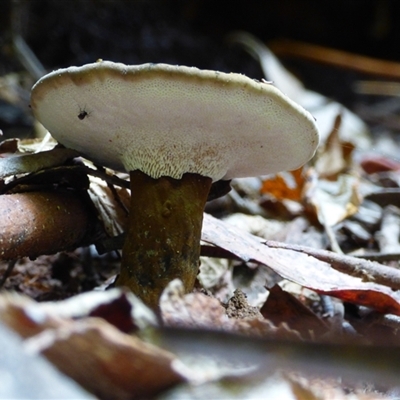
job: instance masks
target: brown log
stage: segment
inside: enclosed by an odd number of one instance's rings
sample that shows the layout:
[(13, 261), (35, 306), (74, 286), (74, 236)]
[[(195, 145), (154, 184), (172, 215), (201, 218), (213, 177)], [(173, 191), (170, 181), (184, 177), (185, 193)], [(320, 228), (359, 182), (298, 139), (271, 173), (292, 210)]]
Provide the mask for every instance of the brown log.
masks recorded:
[(83, 244), (88, 244), (90, 235), (93, 231), (96, 224), (96, 218), (93, 211), (79, 192), (67, 190), (63, 191), (32, 192), (4, 195), (0, 195), (0, 259), (8, 260), (26, 257), (34, 258), (46, 254), (53, 254), (59, 251), (74, 249)]

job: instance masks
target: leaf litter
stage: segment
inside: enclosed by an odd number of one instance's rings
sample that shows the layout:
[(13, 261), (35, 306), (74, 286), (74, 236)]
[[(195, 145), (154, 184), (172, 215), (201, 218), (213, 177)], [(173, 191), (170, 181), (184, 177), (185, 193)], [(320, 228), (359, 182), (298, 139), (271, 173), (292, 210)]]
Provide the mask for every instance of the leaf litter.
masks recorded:
[[(23, 337), (23, 347), (28, 354), (41, 354), (97, 398), (197, 398), (201, 397), (246, 398), (350, 398), (346, 391), (359, 398), (389, 398), (397, 383), (398, 337), (400, 302), (398, 209), (392, 205), (400, 187), (399, 165), (390, 158), (370, 153), (371, 140), (365, 123), (343, 106), (307, 89), (284, 69), (272, 53), (256, 42), (258, 56), (268, 79), (295, 87), (294, 98), (317, 115), (324, 133), (319, 153), (310, 164), (298, 170), (266, 177), (232, 181), (233, 191), (209, 203), (204, 217), (202, 245), (203, 262), (196, 291), (184, 295), (180, 281), (170, 282), (161, 299), (159, 316), (154, 314), (132, 295), (116, 289), (104, 291), (101, 285), (112, 280), (117, 268), (121, 239), (126, 226), (126, 210), (129, 199), (125, 176), (93, 166), (77, 154), (42, 140), (31, 142), (12, 140), (0, 144), (1, 195), (24, 194), (47, 187), (89, 192), (93, 207), (90, 211), (100, 222), (88, 243), (75, 243), (76, 249), (60, 248), (71, 252), (40, 256), (34, 261), (23, 258), (31, 254), (17, 253), (20, 258), (4, 285), (5, 291), (0, 296), (0, 321)], [(98, 256), (92, 246), (88, 252), (79, 247), (88, 244), (111, 250), (113, 255)], [(238, 35), (235, 41), (251, 46), (253, 38)], [(225, 184), (215, 189), (216, 197), (228, 191)], [(369, 391), (364, 389), (369, 379), (374, 384)], [(66, 256), (74, 265), (60, 262)], [(2, 272), (8, 268), (4, 258)], [(42, 254), (54, 253), (52, 248)]]

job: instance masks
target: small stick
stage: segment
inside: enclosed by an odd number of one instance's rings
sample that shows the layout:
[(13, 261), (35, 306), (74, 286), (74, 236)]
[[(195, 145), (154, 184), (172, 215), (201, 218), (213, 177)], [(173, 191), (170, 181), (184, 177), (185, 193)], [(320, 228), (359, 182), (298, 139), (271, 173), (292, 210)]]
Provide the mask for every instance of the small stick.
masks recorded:
[(279, 57), (294, 57), (319, 63), (328, 64), (332, 66), (355, 71), (366, 74), (397, 79), (400, 78), (400, 65), (398, 62), (388, 61), (335, 49), (298, 41), (290, 40), (276, 40), (268, 44), (269, 48)]
[(269, 240), (264, 242), (268, 246), (272, 248), (279, 248), (298, 252), (306, 254), (331, 265), (335, 269), (353, 276), (361, 278), (365, 281), (380, 284), (399, 290), (400, 288), (400, 271), (394, 268), (383, 265), (375, 262), (333, 252), (325, 250), (315, 249), (310, 247), (288, 244)]
[(0, 289), (2, 289), (6, 281), (10, 275), (14, 268), (16, 264), (17, 260), (15, 259), (9, 261), (7, 268), (5, 272), (1, 278), (0, 283)]

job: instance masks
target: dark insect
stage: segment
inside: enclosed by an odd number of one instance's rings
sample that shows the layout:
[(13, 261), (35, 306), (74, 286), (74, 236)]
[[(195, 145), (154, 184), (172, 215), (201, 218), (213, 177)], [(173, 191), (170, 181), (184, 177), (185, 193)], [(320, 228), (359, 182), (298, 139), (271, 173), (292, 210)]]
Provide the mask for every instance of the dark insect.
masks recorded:
[(82, 120), (89, 115), (88, 114), (85, 110), (83, 110), (78, 114), (78, 118), (81, 120)]

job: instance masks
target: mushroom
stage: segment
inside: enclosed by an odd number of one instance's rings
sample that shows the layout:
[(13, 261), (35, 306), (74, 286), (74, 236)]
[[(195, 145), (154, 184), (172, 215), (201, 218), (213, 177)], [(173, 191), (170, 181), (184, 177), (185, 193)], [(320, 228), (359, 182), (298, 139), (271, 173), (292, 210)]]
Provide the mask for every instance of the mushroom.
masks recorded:
[(79, 152), (96, 163), (118, 170), (125, 170), (130, 173), (131, 199), (129, 225), (122, 253), (121, 271), (115, 284), (126, 286), (153, 308), (157, 307), (161, 292), (173, 278), (182, 279), (186, 292), (193, 289), (198, 271), (203, 211), (212, 182), (240, 177), (254, 176), (299, 168), (312, 157), (318, 144), (318, 131), (313, 117), (269, 83), (252, 80), (244, 75), (163, 64), (147, 64), (131, 66), (105, 61), (95, 63), (53, 71), (40, 79), (32, 88), (31, 105), (34, 115), (60, 143)]

